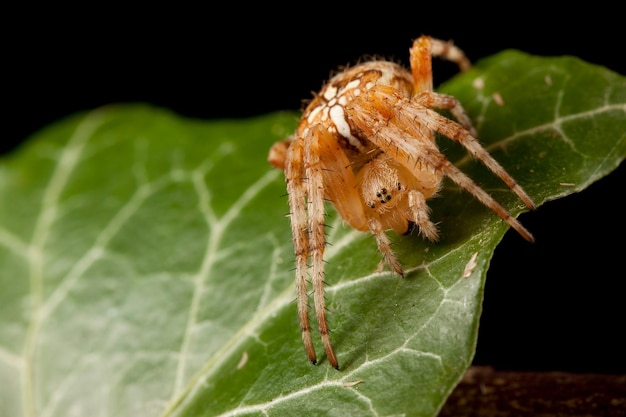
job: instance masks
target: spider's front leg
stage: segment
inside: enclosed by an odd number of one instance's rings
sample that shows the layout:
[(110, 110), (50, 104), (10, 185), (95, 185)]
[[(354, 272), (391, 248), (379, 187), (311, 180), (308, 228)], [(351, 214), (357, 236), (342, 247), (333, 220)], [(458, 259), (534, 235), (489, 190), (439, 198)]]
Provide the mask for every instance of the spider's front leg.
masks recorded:
[[(358, 191), (357, 182), (351, 167), (350, 161), (337, 141), (333, 133), (321, 125), (314, 125), (299, 132), (301, 139), (297, 139), (289, 148), (287, 160), (286, 172), (294, 186), (288, 187), (290, 194), (290, 205), (292, 209), (292, 231), (296, 248), (297, 264), (296, 270), (298, 293), (298, 307), (305, 350), (312, 363), (316, 363), (315, 351), (311, 342), (310, 331), (307, 313), (305, 272), (307, 253), (311, 259), (311, 271), (315, 310), (323, 346), (329, 362), (333, 367), (338, 368), (338, 362), (330, 340), (324, 293), (324, 261), (325, 241), (324, 224), (325, 218), (324, 201), (330, 201), (344, 221), (357, 230), (362, 231), (371, 231), (375, 236), (379, 249), (386, 263), (398, 274), (403, 275), (402, 268), (391, 248), (391, 244), (379, 219), (365, 213), (362, 197)], [(302, 197), (303, 193), (307, 194), (306, 211), (308, 215), (308, 228), (302, 217), (304, 208)], [(308, 229), (308, 240), (303, 238), (304, 229)], [(304, 166), (298, 166), (303, 160)], [(307, 180), (302, 182), (303, 176)]]
[[(318, 125), (308, 129), (304, 133), (304, 155), (307, 192), (308, 198), (307, 202), (309, 238), (309, 248), (311, 259), (311, 272), (313, 288), (315, 310), (323, 346), (331, 366), (338, 369), (338, 362), (331, 344), (326, 314), (324, 287), (324, 274), (325, 226), (325, 212), (324, 205), (325, 189), (323, 167), (321, 156), (322, 151), (319, 138), (323, 131)], [(310, 360), (315, 363), (314, 359)]]
[[(473, 128), (468, 128), (467, 124), (471, 125), (461, 104), (455, 97), (443, 94), (428, 92), (423, 92), (412, 100), (426, 108), (420, 111), (427, 113), (427, 115), (421, 117), (426, 125), (443, 135), (458, 142), (467, 149), (470, 153), (503, 181), (524, 203), (529, 209), (534, 209), (535, 205), (533, 201), (512, 177), (489, 153), (486, 149), (482, 147), (476, 138), (476, 134)], [(463, 122), (459, 121), (459, 124), (447, 118), (432, 110), (433, 108), (451, 110), (454, 115), (462, 115)]]

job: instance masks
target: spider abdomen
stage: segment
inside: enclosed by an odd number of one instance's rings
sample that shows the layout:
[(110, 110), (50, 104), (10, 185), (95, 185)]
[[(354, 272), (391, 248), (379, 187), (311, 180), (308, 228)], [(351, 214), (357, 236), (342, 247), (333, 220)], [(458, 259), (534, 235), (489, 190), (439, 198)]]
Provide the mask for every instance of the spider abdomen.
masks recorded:
[(342, 147), (352, 153), (369, 153), (374, 146), (363, 134), (355, 129), (354, 123), (349, 120), (347, 109), (351, 107), (352, 102), (377, 85), (385, 85), (390, 86), (409, 97), (413, 90), (411, 73), (398, 64), (386, 61), (368, 61), (347, 69), (331, 78), (324, 86), (320, 92), (309, 104), (304, 111), (299, 130), (304, 135), (311, 125), (320, 124), (333, 134)]

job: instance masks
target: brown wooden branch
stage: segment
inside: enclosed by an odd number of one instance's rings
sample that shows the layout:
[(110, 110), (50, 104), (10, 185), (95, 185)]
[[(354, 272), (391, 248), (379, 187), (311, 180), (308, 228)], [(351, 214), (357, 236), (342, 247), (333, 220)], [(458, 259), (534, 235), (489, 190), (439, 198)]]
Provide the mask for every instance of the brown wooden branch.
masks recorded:
[(471, 367), (450, 397), (440, 413), (440, 417), (466, 416), (495, 417), (527, 416), (540, 417), (547, 416), (566, 417), (626, 417), (626, 375), (577, 374), (558, 372), (510, 372), (498, 371), (488, 367)]

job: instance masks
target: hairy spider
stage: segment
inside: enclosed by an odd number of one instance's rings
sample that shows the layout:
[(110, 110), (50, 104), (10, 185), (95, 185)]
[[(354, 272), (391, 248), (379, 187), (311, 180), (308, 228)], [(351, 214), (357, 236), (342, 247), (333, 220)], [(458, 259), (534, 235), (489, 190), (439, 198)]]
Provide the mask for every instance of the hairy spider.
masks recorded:
[[(423, 36), (415, 40), (410, 50), (410, 71), (395, 63), (381, 60), (367, 61), (346, 69), (331, 78), (308, 105), (294, 135), (277, 143), (271, 148), (268, 159), (273, 166), (284, 170), (287, 188), (296, 265), (297, 308), (305, 351), (313, 365), (317, 362), (309, 324), (307, 279), (308, 261), (310, 257), (314, 305), (323, 346), (329, 362), (335, 369), (339, 366), (330, 340), (325, 307), (323, 258), (325, 246), (324, 220), (325, 216), (324, 201), (331, 201), (342, 219), (355, 229), (373, 233), (384, 261), (395, 272), (403, 276), (403, 269), (391, 248), (390, 241), (385, 232), (390, 229), (404, 235), (417, 226), (419, 233), (431, 241), (438, 241), (438, 230), (430, 219), (426, 200), (437, 194), (444, 175), (466, 190), (505, 221), (528, 241), (533, 241), (532, 235), (504, 208), (470, 178), (451, 163), (437, 148), (434, 137), (437, 132), (461, 144), (496, 175), (530, 208), (535, 208), (532, 200), (506, 171), (478, 142), (472, 124), (458, 100), (451, 96), (433, 92), (431, 57), (437, 56), (457, 64), (463, 72), (471, 66), (461, 49), (447, 42)], [(448, 110), (456, 121), (443, 116), (433, 109)]]

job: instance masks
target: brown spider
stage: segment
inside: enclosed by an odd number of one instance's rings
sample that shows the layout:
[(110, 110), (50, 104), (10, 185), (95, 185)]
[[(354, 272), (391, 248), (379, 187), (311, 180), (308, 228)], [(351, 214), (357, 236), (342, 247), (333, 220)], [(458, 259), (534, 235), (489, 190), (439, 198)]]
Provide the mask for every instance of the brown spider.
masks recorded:
[[(432, 241), (438, 240), (437, 228), (430, 219), (426, 200), (436, 194), (445, 175), (466, 190), (505, 221), (528, 241), (533, 241), (532, 235), (504, 208), (470, 178), (453, 165), (437, 148), (434, 137), (435, 131), (460, 143), (496, 175), (530, 208), (534, 208), (533, 201), (504, 169), (477, 141), (475, 130), (458, 100), (451, 96), (433, 92), (431, 56), (437, 56), (455, 63), (464, 71), (470, 67), (469, 61), (461, 50), (450, 43), (424, 36), (415, 40), (410, 50), (411, 72), (396, 63), (378, 60), (361, 63), (332, 77), (306, 108), (294, 135), (277, 143), (271, 148), (268, 159), (273, 166), (285, 170), (296, 264), (297, 307), (305, 351), (313, 365), (317, 362), (308, 316), (307, 271), (310, 257), (314, 304), (323, 346), (330, 364), (338, 369), (338, 362), (330, 340), (325, 308), (323, 255), (325, 247), (325, 200), (331, 201), (341, 218), (356, 230), (372, 232), (384, 260), (394, 272), (403, 275), (403, 270), (390, 246), (390, 241), (384, 231), (391, 229), (401, 234), (409, 233), (415, 225), (424, 237)], [(457, 121), (443, 116), (433, 109), (448, 110)]]

